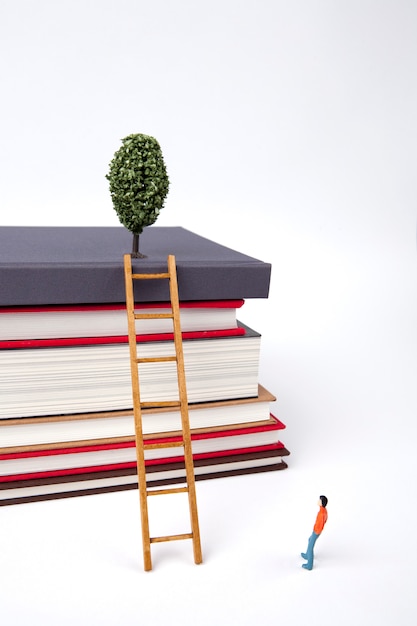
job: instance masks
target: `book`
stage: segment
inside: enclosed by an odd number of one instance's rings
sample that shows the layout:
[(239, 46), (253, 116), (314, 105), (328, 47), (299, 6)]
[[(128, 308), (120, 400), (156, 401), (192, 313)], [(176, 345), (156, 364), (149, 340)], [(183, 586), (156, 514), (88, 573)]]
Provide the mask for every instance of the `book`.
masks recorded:
[[(61, 476), (52, 476), (44, 478), (35, 478), (5, 483), (0, 483), (0, 506), (28, 503), (29, 502), (97, 494), (136, 489), (138, 488), (138, 480), (136, 467), (125, 468), (79, 474), (68, 474)], [(194, 471), (196, 481), (287, 469), (287, 464), (284, 459), (290, 454), (284, 446), (274, 449), (262, 450), (211, 458), (197, 459), (194, 463)], [(185, 483), (185, 467), (183, 462), (153, 465), (147, 468), (146, 476), (148, 488), (159, 487), (171, 484)]]
[[(0, 268), (3, 276), (0, 292), (0, 378), (3, 387), (0, 396), (0, 505), (137, 488), (136, 456), (124, 281), (123, 256), (131, 250), (131, 234), (124, 228), (4, 227), (0, 229)], [(268, 298), (271, 265), (225, 247), (180, 227), (148, 227), (141, 236), (140, 247), (146, 258), (132, 260), (134, 273), (164, 273), (170, 253), (176, 257), (188, 398), (196, 476), (197, 480), (287, 468), (284, 457), (289, 454), (278, 436), (284, 425), (269, 413), (272, 396), (258, 385), (260, 334), (238, 321), (237, 312), (247, 298)], [(179, 398), (175, 363), (139, 364), (141, 400), (150, 403)], [(146, 452), (146, 472), (150, 486), (186, 481), (182, 447), (175, 450), (156, 448)], [(137, 320), (136, 330), (140, 358), (175, 354), (171, 320)], [(155, 408), (144, 410), (145, 440), (181, 441), (179, 410)], [(135, 287), (136, 308), (142, 312), (166, 310), (169, 305), (168, 281), (138, 281)]]
[[(128, 342), (126, 303), (113, 304), (81, 305), (0, 307), (0, 348), (38, 347), (38, 339), (83, 338), (96, 338), (100, 337), (119, 338), (119, 342)], [(244, 300), (229, 300), (225, 301), (180, 302), (180, 320), (183, 333), (229, 330), (231, 334), (243, 334), (242, 329), (238, 327), (236, 311), (244, 305)], [(172, 319), (136, 319), (136, 335), (151, 335), (172, 334), (173, 330)], [(135, 309), (135, 313), (165, 313), (170, 310), (170, 303), (145, 303)]]
[[(0, 306), (116, 303), (125, 302), (123, 256), (132, 250), (132, 234), (123, 227), (18, 227), (6, 226), (0, 228), (0, 267), (2, 278), (0, 293)], [(140, 250), (147, 258), (133, 260), (133, 272), (165, 272), (169, 253), (175, 255), (176, 260), (180, 301), (247, 299), (248, 298), (268, 298), (271, 269), (270, 264), (228, 248), (181, 227), (162, 227), (152, 226), (144, 229), (140, 237)], [(137, 302), (161, 302), (169, 301), (168, 281), (142, 281), (141, 285), (137, 287)]]
[[(37, 448), (55, 448), (98, 443), (111, 443), (135, 440), (135, 430), (133, 410), (111, 411), (99, 413), (90, 413), (31, 418), (21, 418), (10, 420), (0, 420), (0, 453), (20, 452)], [(227, 428), (234, 425), (265, 423), (270, 419), (270, 404), (276, 400), (275, 396), (259, 384), (257, 397), (227, 401), (215, 401), (208, 403), (197, 403), (189, 406), (189, 420), (191, 430), (197, 432), (209, 428)], [(142, 428), (145, 435), (164, 433), (175, 435), (181, 430), (181, 417), (179, 409), (171, 407), (142, 409)]]
[[(85, 473), (93, 471), (119, 469), (136, 466), (136, 450), (135, 441), (106, 444), (88, 445), (74, 447), (42, 450), (36, 449), (20, 452), (0, 454), (0, 483), (42, 477), (63, 475), (67, 473)], [(231, 451), (237, 454), (252, 451), (282, 448), (284, 447), (278, 438), (285, 425), (272, 414), (268, 424), (224, 430), (209, 430), (191, 435), (193, 460), (231, 455)], [(150, 466), (155, 464), (180, 462), (184, 460), (183, 448), (162, 448), (145, 449), (145, 465)], [(148, 436), (146, 443), (168, 444), (182, 441), (182, 436)]]
[[(0, 419), (132, 409), (132, 397), (129, 348), (126, 343), (105, 344), (96, 345), (10, 350), (0, 350), (0, 378), (2, 382), (2, 391), (0, 397)], [(190, 339), (183, 342), (183, 347), (188, 398), (189, 403), (225, 400), (257, 396), (260, 347), (260, 334), (240, 323), (245, 331), (245, 335), (217, 338)], [(174, 362), (156, 363), (139, 364), (142, 403), (178, 399), (178, 390), (176, 367)], [(141, 357), (166, 356), (175, 352), (173, 341), (142, 341), (139, 352)]]

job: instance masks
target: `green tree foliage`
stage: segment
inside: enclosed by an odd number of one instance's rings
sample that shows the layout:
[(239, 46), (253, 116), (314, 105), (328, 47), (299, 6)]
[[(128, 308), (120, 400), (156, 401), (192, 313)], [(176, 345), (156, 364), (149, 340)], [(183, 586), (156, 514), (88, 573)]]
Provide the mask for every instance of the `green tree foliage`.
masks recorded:
[(110, 191), (114, 208), (121, 223), (137, 237), (142, 231), (144, 227), (152, 225), (157, 219), (162, 208), (169, 189), (169, 180), (160, 146), (155, 138), (142, 134), (131, 134), (123, 139), (121, 148), (115, 153), (110, 165), (109, 173), (105, 176), (109, 181)]

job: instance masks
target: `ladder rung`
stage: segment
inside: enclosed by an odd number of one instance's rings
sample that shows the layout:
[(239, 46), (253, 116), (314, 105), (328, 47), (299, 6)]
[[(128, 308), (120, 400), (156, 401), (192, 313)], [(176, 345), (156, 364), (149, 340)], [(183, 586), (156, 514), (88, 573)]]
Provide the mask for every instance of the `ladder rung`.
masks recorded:
[(138, 363), (142, 363), (161, 362), (169, 362), (176, 361), (177, 359), (178, 358), (174, 355), (172, 356), (166, 356), (154, 357), (140, 358), (136, 359), (137, 364)]
[(170, 278), (170, 274), (168, 273), (148, 273), (146, 274), (132, 274), (132, 279), (165, 279)]
[(185, 442), (181, 441), (169, 442), (153, 443), (149, 443), (149, 444), (144, 441), (144, 448), (145, 450), (156, 449), (161, 449), (179, 447), (183, 447)]
[(150, 542), (153, 543), (165, 542), (170, 541), (179, 540), (192, 539), (194, 534), (190, 533), (184, 533), (186, 534), (171, 535), (158, 537), (150, 538)]
[(173, 319), (173, 314), (171, 313), (155, 313), (153, 314), (134, 314), (134, 318), (137, 319)]
[(148, 496), (157, 495), (166, 495), (176, 493), (183, 493), (188, 492), (188, 487), (180, 487), (176, 488), (158, 489), (152, 490), (148, 490), (147, 493)]
[(141, 408), (150, 408), (159, 407), (157, 408), (166, 407), (180, 407), (182, 402), (178, 401), (160, 401), (158, 402), (141, 402), (140, 405)]

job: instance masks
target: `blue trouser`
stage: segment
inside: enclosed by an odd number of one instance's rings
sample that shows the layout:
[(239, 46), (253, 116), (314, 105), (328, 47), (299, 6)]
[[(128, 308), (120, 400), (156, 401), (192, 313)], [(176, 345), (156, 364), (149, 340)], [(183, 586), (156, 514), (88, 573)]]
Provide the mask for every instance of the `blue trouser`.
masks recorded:
[(308, 569), (313, 567), (314, 559), (314, 547), (319, 535), (313, 531), (313, 532), (308, 541), (308, 545), (306, 553), (306, 557)]

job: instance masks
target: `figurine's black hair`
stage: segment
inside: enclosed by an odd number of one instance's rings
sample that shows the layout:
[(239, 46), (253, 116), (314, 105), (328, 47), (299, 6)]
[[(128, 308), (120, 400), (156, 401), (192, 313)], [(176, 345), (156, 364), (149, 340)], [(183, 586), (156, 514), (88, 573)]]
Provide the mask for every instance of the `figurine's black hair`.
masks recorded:
[(323, 507), (326, 507), (328, 502), (328, 500), (326, 496), (322, 495), (320, 495), (320, 499)]

